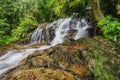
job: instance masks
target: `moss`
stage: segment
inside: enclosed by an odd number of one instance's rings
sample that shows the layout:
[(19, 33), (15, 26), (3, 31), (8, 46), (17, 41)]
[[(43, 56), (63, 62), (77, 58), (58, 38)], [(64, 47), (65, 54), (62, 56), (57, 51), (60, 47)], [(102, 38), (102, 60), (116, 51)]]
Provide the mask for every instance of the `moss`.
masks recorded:
[(27, 37), (26, 38), (25, 37), (23, 41), (25, 42), (23, 43), (28, 43), (29, 42), (29, 38)]
[(59, 61), (57, 60), (55, 60), (51, 62), (51, 66), (55, 68), (59, 68)]
[(63, 45), (68, 46), (70, 46), (71, 45), (71, 41), (68, 39), (66, 39), (63, 44)]

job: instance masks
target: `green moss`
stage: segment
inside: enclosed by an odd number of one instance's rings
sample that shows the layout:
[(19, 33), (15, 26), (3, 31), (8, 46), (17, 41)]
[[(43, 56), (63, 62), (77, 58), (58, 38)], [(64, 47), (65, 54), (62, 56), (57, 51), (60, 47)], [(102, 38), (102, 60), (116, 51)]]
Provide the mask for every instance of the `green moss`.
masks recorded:
[[(115, 76), (116, 72), (115, 74), (116, 71), (112, 71), (117, 68), (117, 71), (118, 70), (117, 66), (118, 67), (118, 65), (116, 66), (112, 66), (114, 67), (111, 66), (115, 64), (110, 63), (110, 61), (108, 58), (111, 56), (106, 56), (105, 58), (105, 55), (98, 51), (93, 51), (95, 52), (89, 52), (88, 54), (89, 60), (93, 60), (93, 58), (95, 62), (94, 62), (92, 66), (93, 66), (91, 70), (96, 78), (96, 80), (118, 80), (118, 76)], [(108, 59), (107, 60), (107, 63), (104, 62), (106, 62), (104, 59)], [(106, 64), (108, 63), (110, 64)]]
[(71, 41), (68, 39), (66, 39), (63, 44), (63, 45), (68, 46), (70, 46), (71, 45)]
[(53, 62), (52, 60), (51, 66), (55, 68), (58, 68), (59, 66), (59, 61), (58, 60), (54, 60)]
[(24, 43), (28, 43), (29, 39), (27, 36), (25, 39), (24, 37)]

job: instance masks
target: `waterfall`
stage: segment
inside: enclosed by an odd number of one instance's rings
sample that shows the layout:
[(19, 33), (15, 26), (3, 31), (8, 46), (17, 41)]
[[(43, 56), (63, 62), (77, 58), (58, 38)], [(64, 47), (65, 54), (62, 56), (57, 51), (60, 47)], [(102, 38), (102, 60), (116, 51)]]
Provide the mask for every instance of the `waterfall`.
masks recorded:
[(37, 29), (32, 35), (30, 41), (30, 43), (34, 43), (39, 42), (37, 43), (41, 42), (44, 42), (44, 36), (43, 29), (41, 29), (37, 28)]
[[(46, 38), (49, 39), (51, 38), (48, 38), (48, 35), (51, 37), (55, 37), (50, 42), (51, 45), (55, 45), (59, 43), (63, 43), (64, 39), (69, 38), (76, 40), (81, 38), (90, 37), (91, 35), (91, 31), (89, 30), (92, 30), (93, 26), (92, 27), (86, 19), (76, 20), (71, 18), (71, 17), (69, 18), (64, 19), (60, 19), (56, 21), (55, 21), (48, 26), (47, 26), (45, 31), (46, 31), (50, 32), (48, 34), (47, 36), (47, 33), (42, 30), (44, 29), (38, 28), (36, 30), (32, 35), (30, 41), (32, 43), (42, 42), (45, 41)], [(50, 29), (51, 31), (52, 29), (52, 35), (51, 33)]]
[[(64, 40), (64, 37), (66, 36), (69, 29), (69, 24), (71, 20), (71, 18), (65, 19), (64, 22), (61, 23), (61, 21), (60, 22), (58, 21), (58, 25), (57, 25), (57, 28), (55, 29), (55, 35), (56, 35), (55, 38), (52, 40), (52, 42), (50, 43), (51, 45), (55, 45), (59, 43), (63, 43)], [(60, 23), (61, 23), (61, 24)]]
[(60, 43), (63, 43), (66, 38), (76, 40), (82, 38), (91, 36), (89, 31), (92, 29), (92, 26), (90, 25), (89, 24), (86, 20), (87, 19), (76, 20), (71, 18), (67, 18), (65, 19), (60, 19), (56, 21), (55, 21), (45, 28), (47, 30), (40, 29), (42, 28), (37, 28), (33, 34), (31, 36), (30, 40), (30, 44), (44, 42), (44, 41), (49, 39), (50, 41), (50, 45), (42, 46), (38, 48), (27, 49), (19, 50), (12, 50), (10, 51), (6, 54), (0, 57), (0, 75), (1, 75), (6, 72), (6, 71), (19, 65), (20, 62), (34, 52), (38, 50), (44, 50), (56, 45)]

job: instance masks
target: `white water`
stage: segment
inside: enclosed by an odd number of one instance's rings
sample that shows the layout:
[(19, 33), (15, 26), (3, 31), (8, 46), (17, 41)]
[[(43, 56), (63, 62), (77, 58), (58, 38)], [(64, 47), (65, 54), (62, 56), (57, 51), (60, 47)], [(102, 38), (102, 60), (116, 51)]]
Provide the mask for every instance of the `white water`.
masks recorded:
[[(55, 30), (55, 35), (56, 35), (52, 42), (51, 42), (52, 45), (55, 45), (59, 43), (63, 43), (64, 40), (64, 37), (66, 36), (69, 29), (69, 24), (71, 20), (71, 18), (66, 19), (64, 22), (62, 22), (63, 20), (60, 21), (60, 23), (58, 23), (58, 27), (56, 28), (56, 30)], [(62, 22), (62, 23), (61, 22)], [(61, 23), (61, 24), (60, 24)]]
[(30, 43), (34, 43), (39, 42), (37, 43), (44, 41), (44, 37), (43, 30), (38, 28), (37, 29), (33, 34), (32, 34)]
[(6, 54), (1, 57), (0, 60), (0, 75), (7, 71), (8, 70), (20, 64), (18, 63), (20, 62), (29, 55), (35, 51), (37, 50), (35, 49), (27, 49), (25, 50), (14, 50), (10, 51)]
[[(55, 36), (53, 40), (51, 41), (50, 45), (42, 46), (38, 48), (29, 49), (19, 50), (14, 50), (10, 51), (6, 54), (0, 57), (0, 75), (1, 75), (8, 70), (15, 67), (19, 65), (20, 62), (34, 52), (38, 50), (44, 50), (63, 42), (68, 33), (68, 31), (72, 29), (76, 29), (77, 31), (76, 35), (72, 38), (75, 40), (80, 39), (78, 38), (89, 37), (88, 34), (88, 33), (87, 29), (90, 28), (90, 27), (85, 20), (85, 19), (80, 20), (82, 21), (77, 21), (70, 18), (65, 18), (67, 19), (59, 19), (59, 20), (54, 22), (46, 28), (46, 29), (50, 27), (54, 27), (55, 31)], [(44, 41), (44, 38), (45, 36), (42, 30), (43, 29), (38, 29), (32, 34), (31, 39), (31, 43), (40, 42)], [(72, 22), (73, 24), (70, 23)], [(56, 23), (56, 27), (55, 25)]]
[[(88, 37), (89, 37), (89, 31), (88, 33), (87, 29), (91, 28), (87, 23), (84, 18), (83, 20), (82, 18), (82, 20), (77, 22), (77, 25), (75, 29), (79, 30), (78, 31), (75, 37), (74, 36), (74, 40), (77, 40), (81, 38)], [(81, 27), (81, 25), (82, 25), (82, 26)]]

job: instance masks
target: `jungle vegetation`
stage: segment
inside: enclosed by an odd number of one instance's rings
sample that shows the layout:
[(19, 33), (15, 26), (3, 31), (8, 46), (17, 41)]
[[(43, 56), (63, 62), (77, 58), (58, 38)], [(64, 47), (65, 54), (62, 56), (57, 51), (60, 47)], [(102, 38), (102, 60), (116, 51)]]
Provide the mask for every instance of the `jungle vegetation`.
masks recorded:
[(36, 28), (36, 24), (37, 25), (40, 23), (47, 22), (51, 22), (58, 19), (59, 18), (63, 18), (71, 16), (74, 13), (79, 13), (79, 16), (84, 17), (86, 16), (93, 17), (93, 18), (102, 32), (102, 36), (112, 41), (117, 42), (119, 42), (118, 41), (120, 37), (120, 24), (119, 20), (120, 16), (120, 1), (118, 0), (0, 0), (0, 40), (0, 45), (11, 44), (9, 43), (14, 43), (22, 39), (26, 38), (27, 34)]

